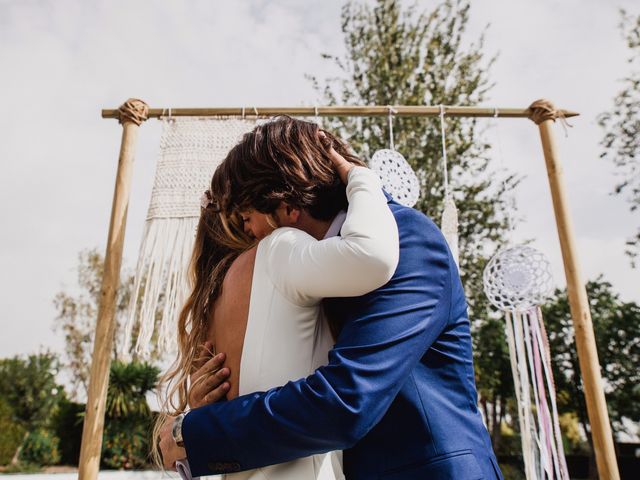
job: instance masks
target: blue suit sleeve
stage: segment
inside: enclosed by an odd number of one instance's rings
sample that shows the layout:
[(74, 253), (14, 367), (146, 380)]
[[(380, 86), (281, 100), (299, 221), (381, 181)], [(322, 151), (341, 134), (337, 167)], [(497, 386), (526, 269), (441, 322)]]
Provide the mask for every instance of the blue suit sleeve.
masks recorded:
[(194, 476), (257, 468), (329, 451), (349, 448), (361, 439), (381, 419), (415, 366), (448, 322), (451, 305), (451, 276), (455, 268), (442, 235), (432, 222), (416, 211), (395, 205), (393, 209), (400, 235), (400, 258), (397, 270), (389, 283), (359, 299), (358, 307), (346, 321), (335, 347), (329, 354), (329, 364), (320, 368), (308, 377), (268, 391), (241, 396), (231, 401), (201, 407), (188, 413), (183, 422), (183, 436), (188, 457)]

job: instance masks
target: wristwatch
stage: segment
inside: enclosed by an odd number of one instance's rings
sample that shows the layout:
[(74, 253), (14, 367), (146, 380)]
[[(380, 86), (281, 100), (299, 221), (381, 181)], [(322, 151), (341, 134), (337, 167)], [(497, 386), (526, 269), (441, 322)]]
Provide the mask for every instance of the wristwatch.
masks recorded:
[(178, 447), (184, 447), (184, 443), (182, 433), (182, 426), (183, 420), (186, 414), (181, 412), (174, 420), (172, 428), (172, 436)]

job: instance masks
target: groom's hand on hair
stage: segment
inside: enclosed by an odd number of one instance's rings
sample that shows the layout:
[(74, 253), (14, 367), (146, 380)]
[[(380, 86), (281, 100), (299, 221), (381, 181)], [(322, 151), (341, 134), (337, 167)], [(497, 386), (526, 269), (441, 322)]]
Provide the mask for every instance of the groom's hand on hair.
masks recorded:
[(213, 347), (211, 342), (205, 342), (201, 348), (200, 354), (195, 364), (196, 370), (191, 376), (191, 386), (188, 397), (189, 407), (196, 408), (209, 404), (214, 403), (225, 398), (230, 388), (230, 384), (226, 381), (230, 374), (230, 370), (223, 365), (227, 357), (223, 352), (213, 356)]

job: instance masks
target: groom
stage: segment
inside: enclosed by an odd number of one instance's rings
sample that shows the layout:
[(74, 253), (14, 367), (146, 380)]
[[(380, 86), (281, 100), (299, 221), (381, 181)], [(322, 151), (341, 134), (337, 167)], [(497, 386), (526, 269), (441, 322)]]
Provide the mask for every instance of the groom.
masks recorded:
[[(165, 464), (171, 464), (183, 455), (172, 438), (183, 439), (192, 474), (198, 476), (247, 470), (334, 450), (344, 450), (344, 472), (348, 480), (380, 478), (391, 479), (485, 479), (502, 478), (489, 437), (478, 410), (472, 359), (470, 328), (464, 294), (456, 266), (442, 234), (434, 223), (420, 212), (400, 205), (388, 196), (388, 204), (397, 222), (400, 241), (399, 264), (393, 277), (386, 285), (362, 297), (325, 300), (330, 316), (339, 316), (342, 328), (327, 364), (308, 377), (268, 391), (241, 396), (231, 401), (214, 403), (192, 410), (169, 432), (165, 432), (161, 443)], [(288, 172), (274, 164), (272, 177), (280, 180), (274, 184), (288, 186), (296, 183), (287, 179)], [(239, 192), (233, 182), (230, 186), (231, 196), (239, 195), (259, 206), (261, 197), (251, 198), (252, 192)], [(327, 232), (339, 232), (344, 217), (338, 215)], [(247, 183), (241, 168), (236, 170), (238, 185)], [(275, 121), (295, 123), (300, 121), (284, 118)], [(215, 378), (209, 384), (222, 383)]]

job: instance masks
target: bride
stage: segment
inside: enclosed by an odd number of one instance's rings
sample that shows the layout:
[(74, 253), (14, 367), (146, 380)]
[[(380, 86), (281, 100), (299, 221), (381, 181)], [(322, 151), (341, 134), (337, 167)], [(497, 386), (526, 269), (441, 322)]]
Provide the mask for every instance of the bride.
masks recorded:
[[(399, 256), (397, 225), (388, 207), (379, 178), (351, 153), (345, 143), (314, 124), (282, 116), (248, 132), (216, 170), (203, 202), (190, 267), (192, 292), (181, 312), (178, 325), (179, 352), (173, 366), (163, 378), (167, 393), (156, 429), (155, 441), (161, 428), (167, 428), (166, 418), (187, 412), (190, 392), (206, 375), (190, 383), (190, 377), (202, 364), (201, 345), (212, 345), (214, 352), (226, 352), (225, 370), (230, 370), (227, 399), (271, 388), (307, 376), (326, 361), (339, 327), (322, 313), (322, 298), (360, 296), (384, 285), (393, 275)], [(227, 475), (227, 479), (318, 479), (343, 479), (340, 452), (331, 452), (257, 469)], [(238, 169), (251, 169), (253, 182), (238, 185), (234, 173)], [(304, 443), (305, 433), (300, 431), (300, 441)]]

